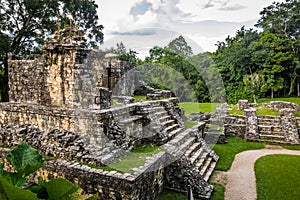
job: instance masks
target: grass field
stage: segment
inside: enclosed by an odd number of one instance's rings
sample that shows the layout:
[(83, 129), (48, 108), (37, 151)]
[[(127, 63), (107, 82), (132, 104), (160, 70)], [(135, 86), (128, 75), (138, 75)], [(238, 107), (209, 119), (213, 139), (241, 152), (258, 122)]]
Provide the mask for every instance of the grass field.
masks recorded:
[(147, 157), (151, 156), (160, 152), (161, 148), (162, 147), (157, 146), (153, 146), (150, 144), (146, 144), (144, 145), (140, 145), (136, 147), (125, 157), (110, 165), (106, 166), (98, 166), (89, 164), (85, 164), (93, 168), (101, 169), (107, 171), (116, 171), (122, 173), (133, 173), (132, 168), (136, 168), (144, 165)]
[(191, 128), (199, 123), (192, 121), (186, 121), (184, 122), (185, 124), (186, 129), (187, 128)]
[[(159, 196), (158, 200), (187, 200), (187, 194), (182, 194), (167, 190), (164, 190)], [(213, 194), (211, 198), (211, 200), (224, 200), (224, 196), (225, 188), (223, 185), (215, 183), (210, 182), (209, 184), (213, 185), (214, 186), (214, 190)]]
[(184, 109), (186, 115), (189, 115), (193, 113), (204, 112), (214, 112), (218, 104), (219, 103), (206, 103), (188, 102), (181, 102), (183, 103), (179, 103), (179, 107)]
[(231, 166), (236, 154), (241, 152), (243, 151), (255, 149), (261, 149), (265, 147), (265, 145), (261, 143), (253, 142), (247, 142), (240, 138), (236, 137), (227, 137), (228, 144), (218, 144), (214, 145), (213, 149), (220, 158), (217, 164), (215, 169), (218, 170), (227, 171)]
[(300, 156), (290, 155), (269, 155), (260, 158), (256, 161), (255, 166), (256, 181), (258, 200), (294, 200), (299, 199), (300, 195), (300, 178)]
[(264, 99), (259, 99), (258, 102), (258, 104), (269, 103), (272, 101), (283, 101), (290, 102), (300, 105), (300, 98), (272, 98), (274, 99), (266, 98), (262, 98)]
[(283, 149), (284, 148), (291, 150), (300, 150), (300, 146), (287, 145), (283, 145)]

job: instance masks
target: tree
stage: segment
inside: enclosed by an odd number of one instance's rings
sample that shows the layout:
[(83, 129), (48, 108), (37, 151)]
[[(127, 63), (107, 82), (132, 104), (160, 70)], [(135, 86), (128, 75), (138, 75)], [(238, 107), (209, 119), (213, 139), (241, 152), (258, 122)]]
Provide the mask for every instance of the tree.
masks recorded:
[(0, 43), (8, 43), (8, 49), (0, 52), (1, 53), (0, 58), (2, 58), (1, 62), (5, 68), (4, 83), (2, 83), (2, 99), (7, 100), (7, 54), (10, 50), (13, 54), (21, 56), (36, 53), (41, 53), (41, 47), (47, 38), (54, 33), (54, 31), (67, 25), (73, 25), (85, 31), (90, 46), (95, 47), (103, 41), (103, 34), (102, 32), (103, 26), (98, 24), (97, 5), (94, 0), (13, 0), (1, 0), (0, 11)]
[(188, 44), (184, 38), (184, 37), (180, 35), (178, 38), (176, 38), (169, 43), (165, 48), (174, 53), (184, 57), (188, 57), (193, 55), (192, 49)]
[(257, 103), (258, 96), (259, 98), (262, 90), (263, 91), (266, 86), (265, 79), (264, 81), (264, 76), (261, 74), (257, 74), (256, 72), (254, 73), (249, 75), (245, 75), (244, 78), (244, 83), (246, 87), (246, 88), (250, 90), (253, 96), (253, 99), (254, 103)]
[(273, 34), (280, 38), (285, 40), (283, 45), (285, 48), (281, 50), (286, 54), (291, 55), (290, 62), (286, 68), (289, 72), (286, 76), (289, 80), (290, 85), (288, 95), (292, 95), (294, 91), (295, 85), (297, 83), (297, 95), (300, 96), (300, 86), (299, 74), (300, 64), (299, 60), (300, 56), (300, 37), (299, 39), (300, 31), (300, 13), (299, 9), (300, 5), (300, 1), (296, 0), (286, 0), (286, 2), (280, 3), (275, 2), (271, 5), (265, 8), (260, 12), (261, 18), (258, 22), (256, 26), (262, 28), (270, 34)]
[(227, 95), (227, 101), (230, 103), (236, 103), (240, 99), (248, 99), (251, 95), (251, 91), (245, 90), (244, 77), (246, 75), (252, 74), (258, 69), (258, 65), (256, 63), (252, 58), (252, 46), (253, 42), (258, 40), (259, 38), (258, 32), (251, 29), (247, 30), (243, 27), (237, 31), (235, 37), (227, 37), (225, 41), (218, 44), (218, 48), (216, 52), (212, 56), (213, 59), (222, 76)]

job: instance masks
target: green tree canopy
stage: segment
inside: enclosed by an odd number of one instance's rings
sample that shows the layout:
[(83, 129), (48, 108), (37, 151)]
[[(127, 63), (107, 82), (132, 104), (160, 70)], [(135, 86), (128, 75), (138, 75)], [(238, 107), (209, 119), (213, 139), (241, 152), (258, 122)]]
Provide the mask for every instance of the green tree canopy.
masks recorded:
[(41, 47), (44, 43), (46, 39), (54, 33), (54, 31), (67, 25), (74, 25), (85, 32), (90, 45), (90, 46), (95, 47), (103, 41), (103, 34), (102, 32), (103, 26), (98, 24), (97, 5), (94, 0), (1, 0), (0, 9), (0, 41), (1, 47), (5, 45), (5, 48), (1, 48), (0, 53), (0, 64), (4, 65), (4, 82), (1, 83), (2, 88), (2, 98), (7, 101), (7, 53), (10, 52), (20, 56), (28, 54), (37, 53), (41, 52)]

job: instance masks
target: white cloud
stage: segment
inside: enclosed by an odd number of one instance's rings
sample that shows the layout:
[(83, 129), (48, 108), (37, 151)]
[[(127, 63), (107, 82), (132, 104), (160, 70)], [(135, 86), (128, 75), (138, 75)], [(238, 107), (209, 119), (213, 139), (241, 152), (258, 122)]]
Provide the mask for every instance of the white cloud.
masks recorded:
[[(138, 29), (142, 29), (151, 27), (165, 29), (189, 36), (201, 46), (205, 50), (211, 51), (215, 50), (217, 41), (224, 41), (227, 35), (234, 35), (239, 28), (244, 25), (248, 28), (255, 24), (259, 17), (259, 12), (265, 7), (271, 4), (273, 0), (199, 0), (110, 0), (98, 0), (100, 21), (105, 27), (104, 31), (105, 41), (117, 35), (119, 40), (126, 40), (125, 44), (130, 48), (143, 49), (148, 49), (157, 43), (162, 44), (173, 37), (168, 31), (152, 34), (148, 34), (146, 39), (143, 32), (138, 33), (133, 31), (131, 37), (125, 37), (131, 31)], [(167, 33), (168, 37), (162, 35)]]

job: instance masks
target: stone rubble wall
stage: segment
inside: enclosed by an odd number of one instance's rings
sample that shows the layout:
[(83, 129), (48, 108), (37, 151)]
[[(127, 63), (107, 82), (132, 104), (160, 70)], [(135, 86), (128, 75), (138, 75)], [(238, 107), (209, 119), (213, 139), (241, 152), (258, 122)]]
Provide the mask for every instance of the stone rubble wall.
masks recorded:
[[(248, 140), (259, 141), (260, 139), (261, 131), (277, 129), (282, 130), (282, 134), (284, 135), (284, 139), (283, 143), (292, 144), (300, 144), (300, 136), (298, 127), (300, 126), (300, 118), (294, 116), (289, 112), (281, 110), (281, 113), (285, 113), (287, 115), (278, 117), (274, 116), (257, 116), (251, 112), (245, 115), (227, 115), (225, 119), (224, 130), (226, 136), (235, 136), (247, 139)], [(272, 135), (272, 131), (267, 134)], [(265, 123), (261, 124), (262, 120)], [(251, 108), (247, 110), (252, 110)]]
[(225, 117), (224, 126), (224, 132), (226, 136), (239, 137), (245, 138), (244, 137), (244, 136), (246, 132), (246, 120), (245, 116), (237, 115), (228, 115)]
[(279, 101), (272, 101), (268, 104), (264, 104), (264, 106), (269, 107), (273, 110), (279, 111), (280, 110), (286, 108), (294, 109), (297, 113), (298, 112), (300, 111), (300, 106), (296, 104), (291, 102)]
[(9, 92), (10, 102), (26, 102), (34, 104), (42, 104), (49, 98), (49, 94), (45, 90), (45, 81), (44, 58), (40, 58), (33, 60), (11, 60), (11, 54), (8, 61), (9, 69), (9, 88), (10, 88)]
[[(100, 199), (108, 199), (117, 200), (121, 199), (128, 200), (136, 200), (143, 199), (148, 200), (157, 199), (158, 195), (162, 190), (164, 182), (164, 171), (163, 164), (165, 157), (165, 153), (159, 153), (150, 158), (146, 161), (145, 165), (135, 171), (134, 174), (125, 173), (121, 173), (114, 171), (105, 171), (87, 166), (76, 162), (70, 162), (59, 160), (49, 160), (46, 165), (31, 176), (30, 180), (37, 182), (37, 177), (41, 176), (45, 180), (49, 180), (53, 178), (65, 178), (74, 183), (83, 189), (85, 193), (92, 194), (98, 193)], [(0, 148), (0, 162), (7, 156), (9, 150)], [(10, 170), (6, 163), (5, 169)]]

